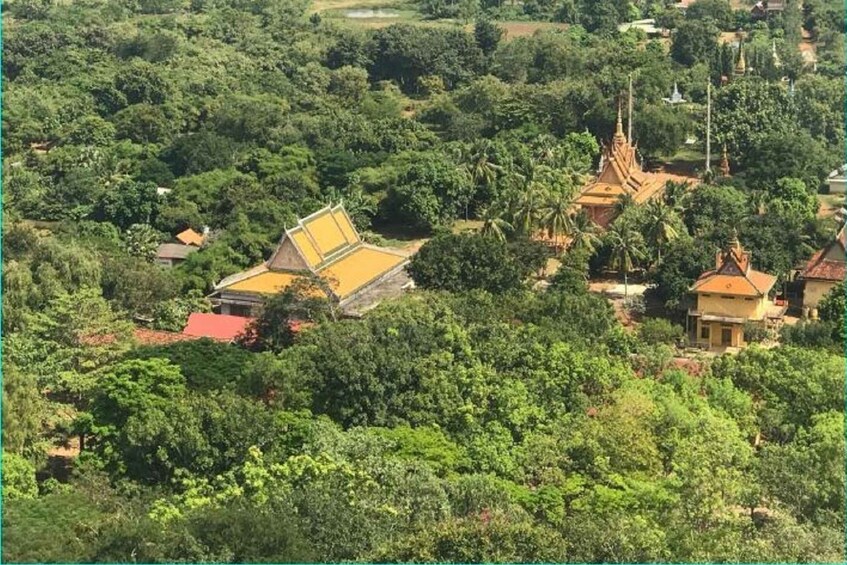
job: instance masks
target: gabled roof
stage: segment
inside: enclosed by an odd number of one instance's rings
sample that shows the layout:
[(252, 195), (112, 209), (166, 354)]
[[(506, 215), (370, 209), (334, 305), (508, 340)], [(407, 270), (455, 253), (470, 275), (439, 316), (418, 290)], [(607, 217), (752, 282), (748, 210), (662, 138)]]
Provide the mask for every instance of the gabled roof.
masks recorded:
[(327, 207), (299, 221), (295, 227), (286, 231), (271, 258), (263, 264), (244, 272), (227, 277), (216, 286), (216, 293), (221, 291), (251, 294), (274, 294), (284, 290), (307, 273), (324, 279), (336, 299), (343, 300), (405, 264), (409, 258), (400, 252), (363, 243), (344, 208), (339, 205), (335, 207)]
[(227, 342), (233, 341), (247, 329), (253, 318), (235, 316), (209, 313), (190, 313), (187, 324), (183, 331), (183, 335), (198, 337), (204, 337)]
[(844, 256), (847, 252), (847, 246), (845, 243), (845, 229), (843, 226), (834, 239), (825, 247), (817, 252), (809, 261), (801, 274), (801, 278), (818, 280), (839, 282), (846, 279), (847, 273), (847, 257)]
[(190, 228), (189, 228), (181, 232), (174, 237), (183, 244), (188, 245), (192, 245), (197, 247), (201, 246), (204, 240), (204, 236)]
[(635, 147), (631, 145), (624, 134), (619, 109), (617, 127), (610, 145), (604, 150), (602, 168), (597, 177), (583, 188), (575, 203), (582, 206), (614, 206), (623, 193), (631, 194), (636, 203), (642, 203), (659, 194), (663, 188), (665, 179), (659, 176), (644, 172), (638, 162)]
[(759, 297), (766, 296), (774, 286), (777, 280), (775, 276), (752, 269), (749, 255), (736, 239), (726, 249), (718, 252), (716, 259), (716, 268), (702, 274), (693, 285), (690, 290), (698, 293), (710, 293), (750, 297)]
[(197, 247), (187, 245), (171, 243), (164, 243), (159, 246), (155, 257), (165, 259), (184, 259), (188, 257), (188, 255), (197, 251)]

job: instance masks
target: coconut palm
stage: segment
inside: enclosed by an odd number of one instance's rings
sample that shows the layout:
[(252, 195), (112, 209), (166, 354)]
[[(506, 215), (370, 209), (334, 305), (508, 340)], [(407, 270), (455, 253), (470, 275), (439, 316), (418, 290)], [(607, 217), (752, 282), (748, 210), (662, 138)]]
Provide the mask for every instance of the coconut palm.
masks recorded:
[(679, 233), (675, 226), (679, 224), (680, 221), (678, 216), (672, 208), (662, 200), (651, 200), (646, 207), (646, 215), (647, 217), (646, 228), (647, 235), (651, 242), (655, 243), (657, 251), (657, 257), (660, 262), (662, 250), (672, 241), (679, 237)]
[(554, 240), (554, 244), (558, 246), (560, 236), (567, 235), (571, 228), (572, 220), (572, 198), (568, 195), (560, 193), (555, 193), (548, 196), (540, 212), (541, 213), (540, 224), (550, 238)]
[(628, 275), (633, 269), (638, 259), (644, 258), (644, 240), (640, 233), (634, 229), (626, 222), (614, 222), (607, 232), (607, 241), (611, 250), (609, 267), (624, 274), (625, 299), (628, 295)]
[(512, 232), (514, 228), (510, 223), (503, 218), (501, 212), (498, 207), (492, 205), (482, 210), (480, 217), (483, 223), (480, 229), (480, 234), (484, 237), (491, 237), (502, 242), (506, 242), (506, 234)]
[(616, 217), (622, 215), (626, 210), (635, 205), (635, 201), (633, 195), (627, 192), (620, 195), (614, 206), (614, 212)]
[(462, 160), (467, 171), (474, 184), (478, 186), (486, 186), (492, 184), (497, 178), (503, 168), (492, 161), (491, 156), (494, 147), (489, 139), (482, 139), (475, 142), (462, 156)]
[(543, 202), (544, 191), (535, 183), (531, 183), (527, 189), (517, 200), (513, 223), (517, 230), (526, 235), (531, 234), (537, 222)]
[(663, 198), (665, 203), (672, 208), (681, 212), (684, 208), (684, 200), (690, 189), (690, 184), (686, 182), (667, 181), (664, 188)]
[(568, 234), (570, 241), (570, 245), (571, 249), (583, 249), (592, 255), (601, 241), (597, 234), (599, 229), (596, 223), (591, 220), (585, 210), (581, 210), (573, 217)]

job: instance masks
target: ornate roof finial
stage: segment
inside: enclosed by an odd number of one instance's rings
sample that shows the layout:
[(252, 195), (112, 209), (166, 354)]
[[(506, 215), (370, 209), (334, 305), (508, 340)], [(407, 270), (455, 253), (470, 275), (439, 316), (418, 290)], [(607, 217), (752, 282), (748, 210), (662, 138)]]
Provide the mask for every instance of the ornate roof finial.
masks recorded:
[(721, 175), (727, 178), (730, 174), (730, 166), (728, 158), (727, 146), (724, 142), (723, 147), (722, 158), (720, 166)]
[(623, 136), (622, 118), (622, 114), (621, 103), (619, 99), (618, 101), (617, 123), (616, 126), (616, 136)]
[(730, 249), (733, 249), (740, 252), (742, 250), (740, 240), (739, 240), (737, 228), (733, 227), (732, 230), (732, 235), (729, 244)]

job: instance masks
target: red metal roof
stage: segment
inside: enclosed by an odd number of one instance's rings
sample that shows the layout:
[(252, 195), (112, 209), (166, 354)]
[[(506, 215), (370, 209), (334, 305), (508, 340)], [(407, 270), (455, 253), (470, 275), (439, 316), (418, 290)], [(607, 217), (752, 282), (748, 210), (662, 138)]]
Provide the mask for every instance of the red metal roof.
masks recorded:
[(253, 318), (209, 313), (191, 313), (183, 333), (190, 336), (205, 337), (222, 341), (233, 341), (237, 337), (244, 332), (247, 327), (253, 320)]

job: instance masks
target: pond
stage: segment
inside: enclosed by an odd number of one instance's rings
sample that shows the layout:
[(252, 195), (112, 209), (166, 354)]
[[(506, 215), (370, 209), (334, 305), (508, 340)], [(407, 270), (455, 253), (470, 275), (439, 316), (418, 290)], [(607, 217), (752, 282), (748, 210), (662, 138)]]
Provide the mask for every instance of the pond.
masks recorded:
[(344, 13), (346, 17), (360, 19), (383, 18), (397, 18), (401, 14), (389, 10), (375, 9), (355, 9), (351, 10), (348, 10)]

